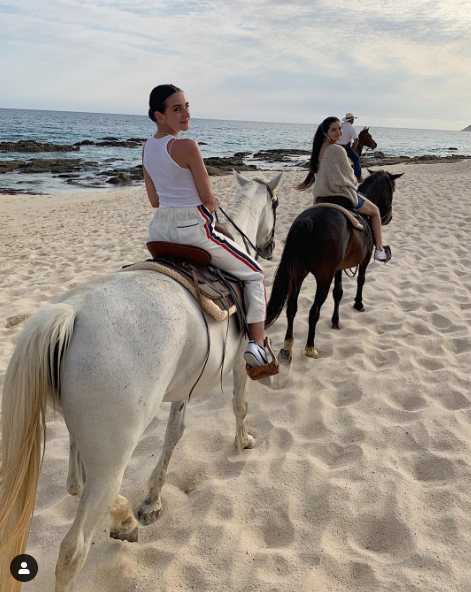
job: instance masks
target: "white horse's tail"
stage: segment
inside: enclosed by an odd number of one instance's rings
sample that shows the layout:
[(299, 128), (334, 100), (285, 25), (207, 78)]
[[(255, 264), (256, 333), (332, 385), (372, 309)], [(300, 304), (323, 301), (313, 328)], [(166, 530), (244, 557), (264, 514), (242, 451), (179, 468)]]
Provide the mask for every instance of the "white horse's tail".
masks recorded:
[(62, 357), (68, 346), (73, 330), (76, 312), (70, 304), (58, 303), (45, 306), (27, 322), (19, 337), (5, 376), (2, 405), (1, 463), (0, 472), (0, 580), (2, 592), (15, 592), (20, 590), (20, 584), (14, 581), (10, 574), (10, 562), (16, 555), (24, 553), (29, 533), (30, 523), (34, 509), (41, 462), (45, 444), (46, 412), (48, 399), (55, 405), (59, 402), (60, 390), (60, 368)]

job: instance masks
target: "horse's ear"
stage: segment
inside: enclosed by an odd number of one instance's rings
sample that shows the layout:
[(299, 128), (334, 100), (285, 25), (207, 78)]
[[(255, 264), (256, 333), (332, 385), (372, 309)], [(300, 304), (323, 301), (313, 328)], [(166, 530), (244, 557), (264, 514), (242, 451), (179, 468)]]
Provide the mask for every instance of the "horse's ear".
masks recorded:
[(237, 183), (242, 187), (250, 183), (252, 181), (251, 180), (245, 177), (238, 172), (237, 171), (236, 169), (233, 169), (233, 174), (235, 178)]
[(391, 179), (394, 180), (395, 180), (403, 176), (404, 174), (405, 173), (393, 174), (388, 173)]
[(272, 191), (273, 192), (275, 191), (279, 184), (281, 180), (283, 173), (281, 172), (268, 182), (268, 185)]

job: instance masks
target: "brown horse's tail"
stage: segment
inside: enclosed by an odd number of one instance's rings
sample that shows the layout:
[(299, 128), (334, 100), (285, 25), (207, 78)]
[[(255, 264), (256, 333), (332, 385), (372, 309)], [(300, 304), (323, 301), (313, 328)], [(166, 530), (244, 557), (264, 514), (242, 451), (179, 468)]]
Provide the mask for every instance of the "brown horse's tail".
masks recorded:
[(281, 313), (286, 301), (292, 290), (297, 284), (296, 280), (302, 275), (305, 268), (304, 260), (306, 255), (305, 250), (309, 244), (309, 237), (312, 226), (312, 220), (305, 218), (298, 218), (293, 224), (288, 234), (285, 245), (279, 265), (277, 269), (269, 301), (267, 307), (267, 312), (265, 326), (268, 327), (276, 320)]

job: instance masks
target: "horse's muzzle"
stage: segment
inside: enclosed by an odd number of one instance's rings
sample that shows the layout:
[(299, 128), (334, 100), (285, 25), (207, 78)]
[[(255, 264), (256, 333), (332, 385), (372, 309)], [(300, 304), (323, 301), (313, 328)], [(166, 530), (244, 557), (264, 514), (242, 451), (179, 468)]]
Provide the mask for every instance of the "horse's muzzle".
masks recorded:
[(267, 260), (271, 260), (273, 256), (273, 252), (275, 247), (275, 241), (273, 240), (270, 244), (263, 248), (259, 248), (258, 251), (258, 255)]

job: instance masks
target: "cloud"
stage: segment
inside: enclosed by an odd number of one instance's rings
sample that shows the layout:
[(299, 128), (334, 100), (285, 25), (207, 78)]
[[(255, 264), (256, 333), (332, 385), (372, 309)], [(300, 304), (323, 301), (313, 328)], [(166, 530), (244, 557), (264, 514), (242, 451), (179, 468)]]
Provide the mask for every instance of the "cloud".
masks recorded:
[(406, 125), (459, 128), (470, 122), (471, 84), (468, 74), (471, 63), (471, 19), (468, 0), (396, 0), (362, 0), (361, 4), (343, 0), (257, 0), (160, 0), (152, 3), (139, 0), (12, 0), (0, 2), (1, 37), (0, 44), (0, 67), (3, 73), (2, 106), (51, 108), (144, 113), (149, 89), (160, 81), (173, 81), (188, 91), (195, 115), (224, 118), (290, 121), (317, 121), (326, 114), (355, 110), (370, 115), (372, 124)]

